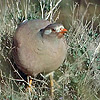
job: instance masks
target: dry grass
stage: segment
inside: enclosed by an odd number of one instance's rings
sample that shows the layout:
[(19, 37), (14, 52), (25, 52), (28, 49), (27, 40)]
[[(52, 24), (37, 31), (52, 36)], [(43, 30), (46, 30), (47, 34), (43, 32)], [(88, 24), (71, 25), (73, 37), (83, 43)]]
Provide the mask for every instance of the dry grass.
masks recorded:
[[(71, 7), (72, 13), (71, 15), (72, 23), (70, 23), (70, 28), (68, 32), (67, 40), (69, 47), (67, 56), (65, 61), (61, 66), (54, 74), (54, 78), (58, 83), (60, 87), (59, 89), (55, 83), (55, 85), (54, 90), (55, 88), (55, 96), (54, 100), (99, 100), (100, 98), (99, 93), (100, 95), (100, 41), (100, 33), (99, 29), (100, 27), (100, 23), (98, 22), (96, 26), (95, 23), (99, 18), (99, 14), (97, 17), (94, 11), (94, 15), (90, 21), (85, 19), (88, 9), (88, 7), (93, 4), (88, 4), (86, 10), (82, 16), (80, 15), (79, 8), (79, 4), (75, 4)], [(62, 1), (54, 2), (56, 1), (50, 2), (53, 0), (48, 0), (48, 2), (44, 2), (41, 0), (39, 1), (41, 10), (37, 7), (31, 2), (27, 0), (23, 2), (18, 1), (14, 2), (12, 0), (9, 4), (9, 0), (8, 0), (6, 1), (5, 2), (5, 6), (3, 11), (2, 8), (2, 2), (1, 4), (0, 17), (1, 15), (0, 24), (0, 77), (1, 81), (0, 94), (0, 99), (3, 100), (46, 100), (50, 99), (49, 86), (49, 82), (48, 78), (44, 78), (42, 81), (38, 79), (34, 79), (34, 84), (36, 84), (39, 82), (38, 86), (31, 88), (33, 89), (33, 93), (31, 94), (27, 91), (25, 91), (25, 84), (28, 84), (26, 80), (22, 77), (18, 71), (14, 66), (13, 61), (12, 63), (11, 58), (12, 42), (12, 38), (15, 31), (17, 27), (17, 24), (20, 24), (23, 20), (28, 19), (28, 20), (33, 19), (42, 18), (47, 19), (54, 22), (57, 20), (60, 13), (58, 10), (59, 9), (58, 4)], [(54, 15), (57, 11), (58, 15), (54, 20)], [(45, 9), (46, 7), (47, 11), (45, 13)], [(17, 78), (14, 78), (16, 74)], [(24, 6), (21, 5), (23, 4)], [(96, 6), (95, 9), (96, 11)]]

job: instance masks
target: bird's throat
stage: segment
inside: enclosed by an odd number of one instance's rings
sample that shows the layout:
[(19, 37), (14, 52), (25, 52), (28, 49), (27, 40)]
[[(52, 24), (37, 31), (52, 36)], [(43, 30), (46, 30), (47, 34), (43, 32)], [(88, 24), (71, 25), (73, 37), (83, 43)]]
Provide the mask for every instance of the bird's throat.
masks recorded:
[(60, 33), (57, 35), (59, 39), (63, 37), (64, 35)]

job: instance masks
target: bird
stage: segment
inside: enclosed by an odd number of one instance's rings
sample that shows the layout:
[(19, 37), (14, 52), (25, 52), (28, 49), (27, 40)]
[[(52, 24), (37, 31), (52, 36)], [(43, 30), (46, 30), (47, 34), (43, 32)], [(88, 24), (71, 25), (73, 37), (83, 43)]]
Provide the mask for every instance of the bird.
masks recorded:
[[(46, 74), (56, 70), (57, 69), (58, 69), (63, 62), (66, 56), (67, 50), (66, 44), (66, 40), (64, 37), (64, 35), (67, 31), (62, 24), (56, 23), (52, 23), (49, 21), (42, 19), (34, 19), (32, 20), (27, 20), (21, 23), (17, 28), (13, 37), (13, 57), (15, 63), (20, 70), (24, 73), (29, 76), (34, 76), (34, 77), (38, 75), (39, 73), (43, 72), (47, 73)], [(52, 89), (51, 91), (53, 91)], [(52, 82), (51, 83), (52, 85)]]

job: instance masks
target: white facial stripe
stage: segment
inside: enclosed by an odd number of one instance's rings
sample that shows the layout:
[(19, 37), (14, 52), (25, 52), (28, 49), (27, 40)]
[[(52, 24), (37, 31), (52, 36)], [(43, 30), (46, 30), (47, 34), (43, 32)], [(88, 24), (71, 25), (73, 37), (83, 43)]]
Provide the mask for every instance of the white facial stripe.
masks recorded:
[(52, 31), (50, 28), (49, 30), (45, 30), (44, 33), (44, 34), (49, 35)]
[(56, 27), (55, 28), (56, 32), (60, 32), (62, 28), (63, 29), (65, 28), (62, 26), (58, 26)]

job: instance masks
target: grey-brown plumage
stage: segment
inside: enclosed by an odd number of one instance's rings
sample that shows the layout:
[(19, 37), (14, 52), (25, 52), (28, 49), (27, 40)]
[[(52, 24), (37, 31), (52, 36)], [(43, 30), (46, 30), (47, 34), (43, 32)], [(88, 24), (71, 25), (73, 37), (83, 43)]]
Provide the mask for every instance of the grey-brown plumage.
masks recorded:
[[(25, 74), (34, 76), (41, 72), (45, 72), (48, 73), (57, 69), (61, 64), (64, 60), (66, 55), (66, 43), (63, 38), (58, 38), (58, 33), (60, 34), (59, 30), (54, 30), (58, 28), (55, 27), (62, 26), (61, 24), (52, 24), (48, 21), (44, 20), (30, 20), (32, 21), (27, 21), (23, 23), (18, 27), (16, 31), (13, 40), (14, 40), (13, 47), (14, 45), (13, 53), (13, 57), (15, 62), (19, 69), (23, 71)], [(47, 32), (49, 33), (46, 33)]]

